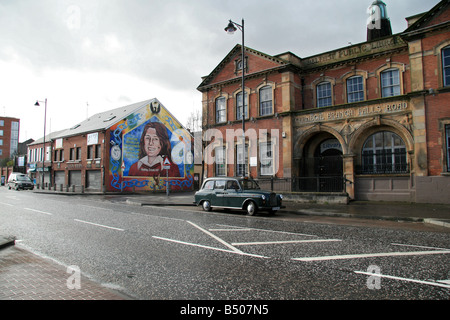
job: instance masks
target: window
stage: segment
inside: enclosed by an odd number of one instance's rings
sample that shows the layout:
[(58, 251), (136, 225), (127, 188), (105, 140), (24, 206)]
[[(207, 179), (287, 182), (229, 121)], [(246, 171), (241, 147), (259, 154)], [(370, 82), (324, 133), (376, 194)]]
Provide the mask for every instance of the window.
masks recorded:
[(259, 92), (260, 110), (260, 116), (262, 116), (269, 115), (273, 113), (272, 104), (272, 87), (270, 86), (266, 86), (262, 88), (261, 88)]
[(364, 94), (363, 77), (361, 76), (355, 76), (348, 79), (347, 80), (347, 97), (348, 103), (363, 101), (364, 99)]
[(0, 120), (0, 126), (4, 126), (4, 120)]
[(225, 189), (225, 184), (227, 183), (223, 180), (217, 180), (216, 182), (215, 180), (215, 185), (214, 189), (218, 189), (221, 190)]
[(207, 181), (204, 186), (203, 189), (206, 190), (212, 190), (214, 187), (214, 181), (212, 180), (208, 181)]
[(395, 133), (387, 131), (383, 131), (371, 135), (365, 142), (362, 151), (362, 168), (361, 173), (366, 174), (375, 174), (398, 173), (407, 173), (408, 171), (406, 152), (406, 147), (402, 139)]
[(216, 99), (216, 106), (215, 104), (216, 112), (216, 123), (226, 122), (226, 101), (225, 97), (220, 97)]
[(216, 176), (226, 176), (226, 168), (225, 153), (226, 149), (223, 147), (216, 147), (215, 150), (215, 172)]
[[(236, 95), (236, 102), (237, 106), (236, 111), (236, 120), (242, 120), (243, 107), (242, 98), (242, 92), (241, 92)], [(248, 96), (246, 92), (245, 95), (245, 118), (248, 118)]]
[(243, 150), (242, 145), (236, 145), (236, 159), (237, 157), (236, 166), (236, 176), (247, 176), (247, 172), (248, 154), (248, 144), (245, 144), (245, 161), (243, 158), (243, 153), (242, 155)]
[(81, 147), (77, 147), (76, 150), (76, 160), (81, 160)]
[(446, 86), (450, 86), (450, 47), (447, 47), (442, 50), (442, 54), (443, 74), (443, 85)]
[(331, 90), (331, 83), (329, 82), (323, 82), (316, 86), (317, 94), (317, 107), (323, 107), (330, 106), (332, 105)]
[(87, 148), (87, 159), (93, 159), (94, 155), (94, 145), (89, 145)]
[(97, 159), (101, 158), (101, 144), (97, 144), (99, 145), (95, 145), (95, 158)]
[(266, 141), (268, 142), (261, 142), (260, 145), (260, 174), (263, 175), (273, 175), (273, 162), (272, 149), (272, 145), (270, 141)]
[(69, 159), (72, 161), (75, 160), (75, 150), (74, 148), (70, 148), (70, 155)]
[(446, 143), (446, 147), (447, 165), (447, 172), (450, 172), (450, 125), (446, 125), (445, 127), (446, 129), (445, 133)]
[(390, 69), (381, 73), (381, 81), (382, 93), (382, 97), (387, 97), (396, 96), (401, 94), (400, 85), (400, 81), (399, 70), (397, 69)]
[[(242, 59), (240, 59), (235, 61), (235, 71), (236, 75), (239, 71), (242, 71)], [(245, 57), (244, 62), (245, 73), (246, 72), (248, 72), (248, 57)]]

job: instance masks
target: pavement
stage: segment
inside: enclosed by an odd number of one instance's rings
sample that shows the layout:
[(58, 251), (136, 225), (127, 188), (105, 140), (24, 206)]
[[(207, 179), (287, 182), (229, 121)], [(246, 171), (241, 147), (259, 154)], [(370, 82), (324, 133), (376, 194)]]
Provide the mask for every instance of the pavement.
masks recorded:
[[(0, 300), (132, 300), (134, 299), (112, 288), (106, 287), (79, 273), (48, 258), (37, 255), (16, 244), (14, 235), (3, 235), (0, 229)], [(301, 220), (307, 217), (315, 217), (317, 222), (322, 218), (362, 219), (369, 220), (411, 222), (436, 225), (450, 231), (450, 205), (444, 204), (420, 204), (385, 202), (371, 202), (357, 201), (344, 205), (340, 205), (309, 203), (302, 203), (286, 200), (283, 203), (284, 208), (269, 219)], [(113, 201), (122, 201), (130, 205), (145, 206), (164, 206), (193, 207), (193, 193), (151, 194), (135, 194), (123, 195), (117, 200), (117, 195), (63, 193), (35, 190), (34, 192), (54, 193), (67, 195), (100, 196), (105, 199), (109, 198)]]

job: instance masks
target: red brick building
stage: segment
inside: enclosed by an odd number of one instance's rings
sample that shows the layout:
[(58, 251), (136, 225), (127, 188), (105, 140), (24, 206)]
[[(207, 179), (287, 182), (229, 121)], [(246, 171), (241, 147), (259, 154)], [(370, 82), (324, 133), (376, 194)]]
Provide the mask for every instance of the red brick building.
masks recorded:
[[(206, 143), (205, 155), (207, 176), (248, 174), (256, 178), (269, 181), (274, 188), (294, 194), (347, 195), (349, 199), (449, 203), (450, 177), (450, 43), (450, 6), (448, 0), (441, 1), (427, 12), (407, 18), (408, 28), (403, 32), (392, 36), (384, 2), (376, 0), (372, 6), (373, 21), (368, 24), (368, 41), (305, 58), (301, 58), (290, 52), (273, 56), (245, 47), (245, 62), (241, 61), (241, 45), (236, 45), (211, 73), (205, 77), (198, 88), (203, 94), (203, 125)], [(245, 73), (245, 165), (242, 159), (242, 65)]]
[(0, 117), (0, 159), (10, 159), (18, 151), (19, 137), (20, 123), (20, 119), (7, 117)]
[[(44, 172), (44, 188), (59, 191), (121, 192), (126, 191), (166, 191), (167, 186), (174, 191), (192, 190), (193, 184), (194, 165), (192, 159), (191, 136), (157, 99), (151, 99), (97, 114), (68, 129), (49, 134), (45, 140), (45, 154), (42, 138), (28, 145), (28, 172), (42, 188), (42, 172)], [(147, 138), (147, 131), (155, 129), (158, 140), (163, 143), (159, 154), (154, 155), (155, 162), (148, 168), (144, 167), (150, 156), (143, 154), (144, 142)], [(132, 172), (131, 168), (135, 165), (141, 170)], [(156, 142), (148, 142), (153, 146)], [(152, 136), (153, 141), (157, 138)]]

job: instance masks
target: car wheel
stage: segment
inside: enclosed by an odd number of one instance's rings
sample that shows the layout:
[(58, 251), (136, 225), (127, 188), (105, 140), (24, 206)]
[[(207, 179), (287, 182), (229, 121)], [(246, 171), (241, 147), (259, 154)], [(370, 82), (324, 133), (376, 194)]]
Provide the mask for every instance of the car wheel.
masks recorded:
[(209, 201), (208, 200), (204, 200), (206, 201), (203, 201), (202, 206), (204, 211), (211, 211), (211, 205)]
[(249, 201), (246, 206), (246, 210), (248, 215), (252, 216), (256, 214), (257, 210), (257, 206), (256, 205), (253, 201)]

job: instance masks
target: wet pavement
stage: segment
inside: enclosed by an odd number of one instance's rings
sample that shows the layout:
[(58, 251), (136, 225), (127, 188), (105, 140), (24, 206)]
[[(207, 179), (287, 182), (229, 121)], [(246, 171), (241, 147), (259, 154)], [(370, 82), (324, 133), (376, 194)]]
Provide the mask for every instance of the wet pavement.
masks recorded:
[[(15, 244), (14, 235), (2, 235), (0, 230), (0, 300), (128, 300), (133, 299), (112, 288), (106, 287), (90, 279), (76, 270), (65, 267), (49, 258), (39, 256)], [(300, 203), (293, 201), (284, 201), (284, 208), (271, 219), (301, 220), (307, 217), (313, 217), (318, 221), (332, 217), (337, 218), (388, 221), (405, 221), (436, 225), (450, 231), (450, 205), (397, 203), (387, 202), (351, 202), (346, 205), (341, 205), (306, 203)], [(107, 195), (91, 195), (108, 200), (125, 202), (130, 205), (147, 206), (166, 206), (193, 207), (193, 193), (173, 193), (168, 196), (164, 194), (126, 195), (119, 196)], [(87, 193), (82, 196), (91, 196)]]

